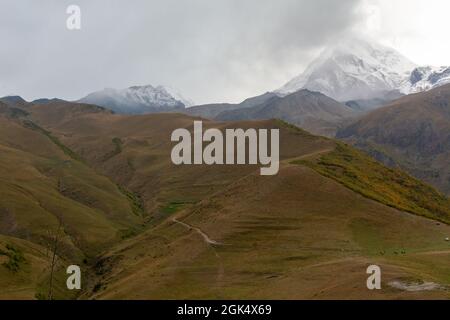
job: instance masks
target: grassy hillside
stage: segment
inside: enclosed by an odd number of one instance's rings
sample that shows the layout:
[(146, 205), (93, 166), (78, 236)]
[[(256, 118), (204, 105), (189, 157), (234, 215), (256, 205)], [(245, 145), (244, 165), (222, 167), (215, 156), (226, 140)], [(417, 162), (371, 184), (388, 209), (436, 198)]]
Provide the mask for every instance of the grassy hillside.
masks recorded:
[[(48, 289), (48, 232), (57, 229), (59, 217), (63, 219), (61, 254), (57, 275), (56, 293), (58, 298), (72, 298), (64, 288), (64, 266), (70, 263), (80, 264), (86, 275), (80, 299), (263, 298), (291, 299), (368, 298), (449, 298), (450, 275), (449, 244), (445, 239), (450, 233), (448, 222), (448, 200), (435, 190), (397, 170), (390, 170), (350, 147), (326, 138), (315, 136), (278, 120), (233, 122), (204, 121), (204, 128), (279, 128), (281, 163), (279, 175), (259, 176), (259, 166), (174, 166), (170, 160), (171, 143), (170, 134), (174, 129), (182, 127), (192, 130), (194, 118), (177, 114), (159, 114), (144, 116), (114, 115), (94, 106), (56, 102), (28, 106), (26, 114), (9, 112), (0, 117), (0, 191), (3, 196), (0, 200), (0, 284), (4, 284), (5, 294), (0, 297), (43, 298)], [(383, 290), (375, 292), (366, 289), (366, 267), (371, 264), (381, 265), (383, 272)], [(393, 280), (405, 286), (426, 281), (436, 283), (436, 290), (411, 292), (392, 287)]]
[(0, 285), (2, 289), (0, 292), (0, 299), (31, 299), (35, 298), (37, 284), (45, 280), (46, 270), (49, 264), (44, 247), (17, 238), (0, 235)]
[[(176, 213), (176, 220), (170, 219), (134, 239), (129, 239), (103, 255), (96, 283), (85, 294), (84, 298), (107, 299), (135, 298), (140, 299), (254, 299), (265, 298), (288, 299), (350, 299), (449, 298), (448, 290), (440, 290), (409, 292), (393, 288), (389, 283), (397, 281), (406, 285), (428, 281), (444, 287), (450, 285), (449, 245), (444, 239), (450, 232), (450, 227), (425, 218), (399, 211), (362, 196), (304, 166), (284, 163), (278, 176), (263, 177), (251, 174), (201, 202)], [(380, 265), (383, 271), (382, 291), (369, 291), (366, 287), (366, 267), (372, 264)], [(208, 244), (198, 230), (207, 235), (215, 244)]]
[[(46, 110), (37, 105), (31, 111), (34, 120), (43, 128), (51, 128), (53, 133), (59, 140), (78, 154), (91, 166), (118, 184), (139, 195), (146, 211), (152, 213), (152, 217), (172, 202), (198, 202), (208, 195), (220, 190), (241, 177), (254, 171), (259, 170), (259, 166), (174, 166), (169, 158), (173, 144), (170, 140), (171, 132), (178, 128), (187, 128), (192, 131), (194, 118), (178, 114), (158, 114), (142, 116), (130, 116), (95, 113), (86, 113), (81, 116), (58, 118), (47, 116)], [(313, 136), (301, 130), (291, 128), (284, 123), (272, 120), (266, 121), (247, 121), (237, 124), (238, 128), (282, 128), (282, 136), (280, 150), (283, 160), (334, 143), (329, 140)], [(204, 131), (213, 126), (222, 130), (234, 128), (236, 124), (226, 122), (215, 122), (204, 120)], [(57, 105), (54, 110), (59, 110)], [(299, 140), (300, 135), (303, 139)]]
[(312, 168), (324, 176), (332, 178), (350, 189), (364, 196), (397, 209), (434, 219), (450, 224), (450, 200), (435, 189), (397, 169), (390, 169), (384, 166), (363, 153), (353, 148), (342, 143), (338, 143), (335, 149), (331, 152), (324, 155), (317, 159), (294, 161), (294, 163), (303, 164)]
[(371, 112), (338, 131), (337, 137), (351, 143), (367, 152), (389, 166), (398, 166), (418, 178), (434, 186), (446, 194), (450, 194), (450, 169), (448, 165), (450, 156), (450, 84), (428, 91), (403, 97), (380, 109)]
[[(53, 235), (58, 230), (59, 220), (63, 223), (59, 255), (69, 263), (81, 264), (83, 260), (92, 258), (107, 247), (122, 238), (122, 233), (140, 224), (142, 219), (133, 208), (133, 203), (116, 184), (79, 161), (74, 152), (65, 146), (48, 132), (20, 119), (0, 116), (0, 191), (2, 195), (0, 199), (0, 233), (15, 239), (27, 240), (21, 246), (30, 249), (27, 245), (47, 246)], [(35, 281), (48, 275), (48, 270), (43, 271), (48, 265), (48, 255), (44, 258), (40, 257), (44, 266), (37, 268), (30, 268), (29, 272)], [(42, 283), (35, 282), (28, 285), (37, 289)], [(26, 298), (33, 298), (35, 294), (31, 294)]]

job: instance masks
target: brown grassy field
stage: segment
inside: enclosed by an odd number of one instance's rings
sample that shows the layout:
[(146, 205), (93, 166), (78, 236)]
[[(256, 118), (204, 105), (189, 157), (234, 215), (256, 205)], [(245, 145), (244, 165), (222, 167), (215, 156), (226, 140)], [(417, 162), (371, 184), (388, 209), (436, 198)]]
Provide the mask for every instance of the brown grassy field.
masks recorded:
[[(278, 176), (259, 176), (259, 166), (174, 166), (170, 160), (170, 134), (176, 127), (192, 128), (194, 118), (177, 114), (160, 114), (144, 116), (115, 115), (94, 106), (55, 102), (25, 107), (29, 116), (0, 116), (1, 178), (3, 182), (0, 219), (2, 263), (20, 265), (16, 273), (4, 265), (0, 266), (0, 283), (4, 284), (0, 298), (44, 298), (48, 281), (48, 257), (42, 235), (49, 229), (54, 231), (58, 215), (63, 215), (66, 226), (57, 284), (57, 298), (103, 299), (242, 298), (303, 299), (358, 299), (449, 298), (450, 274), (450, 244), (444, 240), (450, 235), (450, 228), (446, 223), (450, 206), (445, 197), (404, 173), (389, 169), (363, 156), (354, 156), (351, 146), (346, 150), (355, 157), (345, 162), (345, 168), (354, 175), (333, 175), (324, 173), (316, 164), (343, 160), (336, 156), (336, 141), (315, 136), (277, 120), (238, 122), (222, 122), (204, 121), (204, 127), (231, 128), (281, 128), (281, 166)], [(64, 289), (64, 266), (79, 262), (84, 273), (83, 290), (76, 296)], [(376, 263), (382, 267), (382, 291), (369, 291), (366, 287), (366, 267)], [(424, 282), (433, 282), (434, 290), (407, 291)], [(401, 193), (397, 206), (382, 197)], [(16, 256), (6, 246), (17, 248), (21, 252)], [(366, 173), (369, 178), (361, 184), (360, 173)], [(384, 177), (384, 184), (373, 182), (379, 176)], [(402, 285), (403, 289), (392, 287), (394, 281)], [(412, 210), (425, 207), (426, 213)], [(376, 176), (368, 174), (376, 166)]]
[[(448, 290), (409, 292), (392, 288), (389, 283), (395, 281), (406, 283), (434, 282), (444, 287), (450, 285), (449, 244), (444, 240), (450, 231), (449, 226), (424, 218), (396, 210), (366, 198), (319, 174), (304, 166), (284, 164), (278, 176), (262, 178), (256, 174), (251, 174), (205, 200), (176, 214), (177, 220), (192, 225), (191, 230), (171, 219), (135, 238), (122, 243), (102, 257), (109, 263), (108, 272), (98, 278), (102, 288), (89, 297), (113, 299), (133, 298), (200, 299), (214, 298), (227, 299), (266, 299), (360, 299), (449, 298)], [(380, 265), (383, 271), (382, 291), (369, 291), (366, 287), (366, 267), (372, 264)], [(198, 228), (219, 244), (210, 244), (193, 228)]]

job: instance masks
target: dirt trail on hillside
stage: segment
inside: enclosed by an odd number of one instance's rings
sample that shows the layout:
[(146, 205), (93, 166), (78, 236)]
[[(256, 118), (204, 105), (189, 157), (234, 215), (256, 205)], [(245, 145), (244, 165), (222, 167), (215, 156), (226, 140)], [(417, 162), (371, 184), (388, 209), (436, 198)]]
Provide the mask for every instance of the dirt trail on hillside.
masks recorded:
[(323, 149), (315, 151), (311, 153), (306, 154), (298, 157), (286, 159), (287, 160), (282, 161), (283, 163), (291, 165), (291, 162), (296, 161), (302, 160), (316, 156), (317, 156), (331, 152), (335, 149), (333, 148), (325, 148), (327, 149)]
[(172, 221), (183, 226), (189, 230), (193, 230), (197, 232), (197, 233), (201, 235), (204, 241), (213, 251), (218, 261), (217, 282), (221, 281), (224, 275), (224, 267), (222, 261), (222, 259), (214, 247), (214, 246), (218, 246), (225, 245), (221, 243), (211, 239), (208, 235), (199, 228), (191, 225), (187, 223), (180, 221), (173, 217)]
[(182, 225), (190, 230), (193, 230), (200, 234), (204, 240), (208, 245), (223, 245), (223, 244), (211, 239), (208, 235), (199, 228), (197, 227), (195, 227), (184, 222), (180, 221), (175, 218), (173, 218), (172, 221), (174, 222)]

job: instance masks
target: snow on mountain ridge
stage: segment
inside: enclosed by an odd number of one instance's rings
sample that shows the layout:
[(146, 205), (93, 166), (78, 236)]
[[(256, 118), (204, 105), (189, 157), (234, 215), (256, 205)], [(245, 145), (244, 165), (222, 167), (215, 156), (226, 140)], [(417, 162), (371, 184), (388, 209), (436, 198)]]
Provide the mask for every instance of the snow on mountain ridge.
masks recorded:
[(440, 86), (450, 83), (450, 67), (443, 66), (439, 67), (429, 66), (422, 66), (414, 69), (411, 73), (409, 78), (405, 80), (400, 88), (400, 92), (406, 94), (419, 93), (417, 92), (427, 91)]
[(148, 113), (162, 111), (169, 111), (179, 109), (183, 109), (188, 106), (192, 105), (192, 102), (184, 98), (172, 88), (165, 87), (160, 85), (156, 87), (149, 85), (143, 86), (134, 86), (123, 89), (119, 89), (107, 88), (100, 91), (94, 92), (79, 100), (80, 102), (96, 104), (110, 109), (116, 112), (123, 113)]
[(131, 101), (145, 105), (158, 105), (166, 107), (175, 107), (179, 105), (181, 101), (176, 99), (162, 86), (154, 87), (150, 85), (144, 86), (133, 86), (125, 89), (117, 90), (117, 93), (122, 96)]
[(182, 102), (185, 106), (187, 108), (195, 105), (195, 102), (192, 100), (185, 97), (173, 87), (164, 85), (165, 86), (162, 86), (169, 94), (177, 100)]

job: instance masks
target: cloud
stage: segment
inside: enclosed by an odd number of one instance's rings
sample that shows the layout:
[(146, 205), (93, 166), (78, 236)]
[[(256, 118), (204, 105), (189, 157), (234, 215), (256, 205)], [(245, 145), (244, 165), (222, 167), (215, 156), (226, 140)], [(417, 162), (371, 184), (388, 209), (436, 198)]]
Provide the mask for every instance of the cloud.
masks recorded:
[[(7, 12), (0, 21), (0, 35), (3, 41), (0, 51), (0, 94), (19, 94), (28, 99), (43, 97), (79, 98), (92, 91), (109, 87), (119, 88), (143, 84), (165, 84), (177, 88), (186, 96), (199, 103), (222, 101), (239, 101), (249, 96), (275, 89), (300, 72), (323, 45), (337, 39), (360, 22), (361, 18), (357, 11), (361, 0), (166, 0), (154, 1), (136, 0), (131, 1), (120, 0), (25, 1), (3, 0), (1, 12)], [(82, 14), (82, 28), (79, 32), (66, 30), (66, 7), (71, 4), (80, 5)]]
[(363, 22), (358, 28), (364, 30), (379, 41), (400, 51), (413, 61), (419, 64), (430, 64), (438, 66), (450, 64), (450, 42), (445, 40), (448, 38), (448, 13), (450, 9), (450, 1), (446, 0), (397, 0), (393, 1), (373, 0), (362, 0), (359, 11), (361, 15), (367, 18), (360, 21)]

